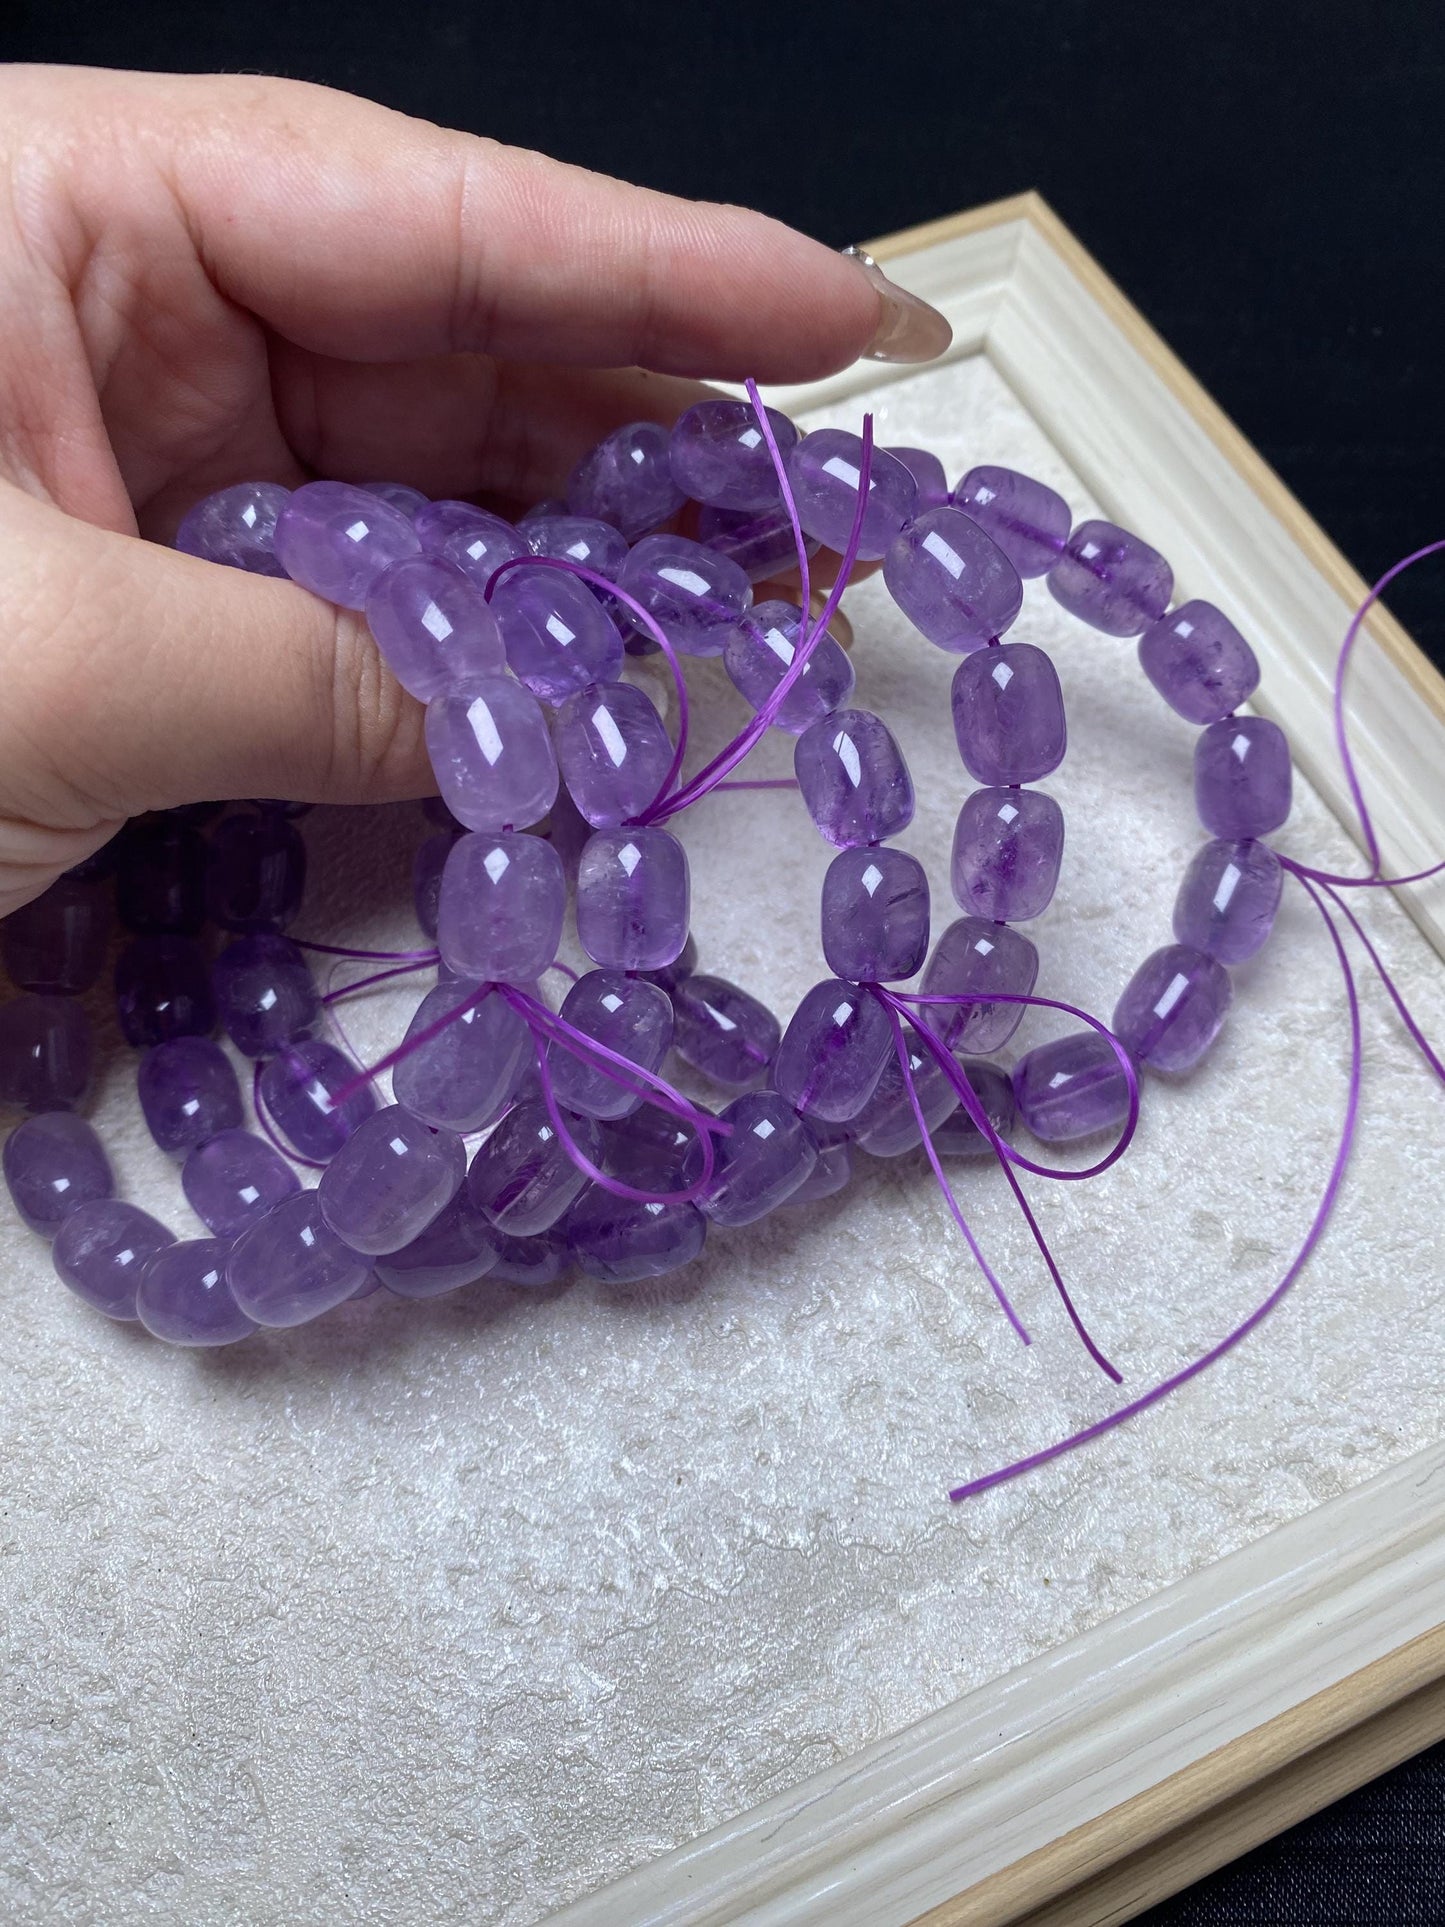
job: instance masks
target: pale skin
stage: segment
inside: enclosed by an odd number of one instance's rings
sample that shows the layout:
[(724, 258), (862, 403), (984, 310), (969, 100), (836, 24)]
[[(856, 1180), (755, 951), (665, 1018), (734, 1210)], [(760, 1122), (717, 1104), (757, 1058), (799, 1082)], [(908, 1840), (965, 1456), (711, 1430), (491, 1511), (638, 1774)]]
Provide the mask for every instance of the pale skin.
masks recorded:
[(924, 359), (947, 343), (947, 325), (929, 309), (908, 318), (850, 261), (764, 216), (734, 207), (681, 201), (394, 113), (343, 94), (286, 80), (0, 68), (0, 853), (0, 915), (30, 899), (143, 810), (256, 794), (335, 802), (395, 800), (432, 791), (418, 708), (386, 672), (361, 620), (290, 585), (199, 561), (162, 546), (196, 498), (239, 479), (401, 479), (435, 495), (488, 495), (518, 506), (559, 490), (576, 458), (612, 427), (643, 416), (669, 422), (701, 393), (700, 378), (800, 381), (843, 367), (887, 335), (897, 359)]

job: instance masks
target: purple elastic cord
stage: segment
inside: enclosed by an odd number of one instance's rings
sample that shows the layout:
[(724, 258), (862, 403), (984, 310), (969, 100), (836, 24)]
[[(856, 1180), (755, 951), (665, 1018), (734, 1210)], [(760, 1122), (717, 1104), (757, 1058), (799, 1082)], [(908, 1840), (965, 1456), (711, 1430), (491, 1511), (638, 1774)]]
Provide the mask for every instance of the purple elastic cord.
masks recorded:
[(328, 988), (321, 998), (323, 1005), (331, 1006), (376, 985), (396, 978), (413, 974), (420, 970), (436, 966), (440, 953), (432, 952), (415, 962), (394, 966), (386, 970), (374, 973), (339, 988)]
[(397, 951), (379, 950), (333, 945), (295, 938), (289, 939), (300, 949), (338, 958), (417, 964), (435, 963), (440, 959), (436, 948)]

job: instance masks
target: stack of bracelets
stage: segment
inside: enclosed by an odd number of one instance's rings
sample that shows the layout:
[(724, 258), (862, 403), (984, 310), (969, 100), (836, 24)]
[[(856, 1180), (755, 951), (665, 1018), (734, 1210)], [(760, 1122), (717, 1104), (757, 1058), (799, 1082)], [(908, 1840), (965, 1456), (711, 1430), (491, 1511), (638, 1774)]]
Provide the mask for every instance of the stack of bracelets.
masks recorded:
[[(936, 457), (831, 428), (804, 434), (753, 400), (707, 399), (667, 429), (641, 422), (611, 434), (575, 470), (566, 502), (542, 503), (519, 523), (393, 484), (238, 484), (197, 504), (176, 537), (187, 553), (294, 582), (365, 616), (387, 665), (426, 709), (426, 738), (442, 802), (415, 866), (417, 917), (435, 947), (379, 960), (438, 973), (397, 1050), (366, 1072), (320, 1033), (325, 1005), (304, 950), (284, 934), (301, 905), (306, 857), (290, 804), (259, 802), (202, 831), (218, 805), (143, 820), (4, 923), (4, 965), (23, 994), (0, 1009), (0, 1100), (31, 1113), (4, 1143), (3, 1170), (19, 1214), (52, 1244), (58, 1277), (98, 1310), (180, 1345), (212, 1345), (303, 1322), (374, 1289), (426, 1298), (483, 1277), (546, 1284), (569, 1268), (626, 1288), (695, 1260), (709, 1232), (829, 1196), (848, 1184), (855, 1148), (886, 1159), (923, 1146), (966, 1237), (942, 1160), (996, 1157), (1019, 1197), (1016, 1169), (1060, 1176), (1008, 1142), (1018, 1120), (1047, 1145), (1123, 1131), (1095, 1172), (1120, 1155), (1137, 1119), (1139, 1071), (1187, 1072), (1214, 1043), (1231, 998), (1230, 970), (1265, 943), (1281, 896), (1282, 864), (1265, 841), (1290, 812), (1291, 755), (1276, 723), (1235, 713), (1259, 682), (1253, 651), (1218, 608), (1196, 600), (1172, 609), (1169, 564), (1135, 535), (1097, 519), (1076, 526), (1057, 492), (1010, 469), (973, 467), (951, 492)], [(1174, 903), (1174, 942), (1150, 954), (1122, 991), (1110, 1031), (1093, 1018), (1004, 1071), (987, 1060), (1009, 1041), (1035, 993), (1039, 953), (1022, 929), (1053, 897), (1065, 838), (1059, 805), (1033, 785), (1061, 764), (1067, 737), (1059, 676), (1041, 648), (1002, 640), (1021, 609), (1023, 579), (1042, 576), (1059, 604), (1109, 637), (1136, 637), (1143, 671), (1177, 713), (1199, 726), (1194, 785), (1206, 832)], [(823, 979), (785, 1024), (746, 990), (695, 968), (687, 856), (666, 822), (721, 782), (770, 727), (795, 735), (796, 788), (834, 856), (822, 889)], [(884, 720), (850, 704), (855, 671), (828, 627), (853, 559), (882, 560), (886, 588), (923, 637), (953, 656), (952, 723), (974, 789), (959, 812), (950, 868), (961, 916), (930, 947), (930, 889), (919, 861), (890, 844), (915, 811), (908, 767)], [(80, 1115), (93, 1055), (80, 1003), (107, 956), (111, 870), (117, 918), (131, 936), (116, 965), (116, 999), (146, 1121), (209, 1236), (183, 1240), (115, 1194), (105, 1149)], [(677, 655), (716, 656), (756, 714), (738, 739), (684, 784), (687, 703)], [(561, 783), (589, 829), (573, 877), (577, 937), (593, 965), (553, 1013), (536, 988), (557, 957), (569, 871), (545, 825)], [(620, 679), (627, 651), (663, 650), (678, 681), (677, 742), (644, 689)], [(670, 1051), (727, 1097), (719, 1112), (687, 1100), (660, 1075)], [(845, 558), (820, 616), (809, 614), (808, 558), (822, 544)], [(254, 1065), (259, 1134), (245, 1129), (241, 1089), (215, 1027)], [(797, 564), (800, 600), (753, 602), (753, 585)], [(665, 531), (688, 500), (698, 504), (696, 539)], [(206, 917), (228, 935), (213, 965), (199, 940)], [(372, 1080), (390, 1068), (395, 1102), (381, 1106)], [(324, 1167), (316, 1188), (303, 1188), (294, 1164)]]

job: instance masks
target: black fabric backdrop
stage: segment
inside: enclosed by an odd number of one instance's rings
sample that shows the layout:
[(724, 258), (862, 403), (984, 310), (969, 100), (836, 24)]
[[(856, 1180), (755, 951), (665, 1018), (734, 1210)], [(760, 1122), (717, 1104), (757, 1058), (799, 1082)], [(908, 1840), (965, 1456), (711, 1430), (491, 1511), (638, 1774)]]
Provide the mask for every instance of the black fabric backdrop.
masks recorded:
[[(281, 72), (353, 89), (401, 108), (682, 194), (751, 202), (839, 246), (1033, 186), (1040, 190), (1182, 356), (1366, 577), (1445, 530), (1445, 231), (1445, 9), (1437, 4), (1126, 5), (1094, 0), (994, 0), (991, 5), (701, 4), (467, 4), (465, 0), (349, 0), (345, 6), (208, 7), (203, 0), (21, 0), (0, 11), (0, 56), (121, 66)], [(1338, 1923), (1367, 1927), (1445, 1921), (1445, 1748), (1426, 1755), (1148, 1917), (1153, 1924)], [(1393, 605), (1437, 658), (1445, 663), (1445, 568), (1403, 583)]]

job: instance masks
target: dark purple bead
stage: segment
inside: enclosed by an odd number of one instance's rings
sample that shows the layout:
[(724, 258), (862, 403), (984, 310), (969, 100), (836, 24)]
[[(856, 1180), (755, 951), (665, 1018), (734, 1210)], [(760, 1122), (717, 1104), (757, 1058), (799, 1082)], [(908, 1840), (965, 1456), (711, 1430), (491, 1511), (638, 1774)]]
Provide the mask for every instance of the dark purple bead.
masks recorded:
[(1114, 1048), (1106, 1038), (1091, 1029), (1070, 1034), (1033, 1049), (1014, 1068), (1013, 1082), (1018, 1114), (1031, 1133), (1044, 1142), (1069, 1142), (1123, 1125), (1130, 1109), (1128, 1083)]
[(488, 1275), (497, 1261), (498, 1236), (463, 1185), (435, 1219), (408, 1244), (378, 1260), (375, 1270), (382, 1284), (396, 1296), (422, 1300), (447, 1293)]
[(441, 794), (457, 818), (473, 830), (492, 831), (527, 827), (544, 817), (557, 796), (557, 768), (544, 714), (534, 695), (508, 677), (485, 677), (432, 700), (426, 709), (426, 745)]
[[(790, 450), (786, 459), (802, 529), (841, 554), (849, 543), (859, 495), (863, 446), (860, 436), (840, 429), (819, 429), (807, 435)], [(871, 454), (867, 507), (863, 517), (858, 555), (865, 560), (882, 557), (899, 531), (917, 512), (917, 487), (907, 467), (876, 445)]]
[(212, 1238), (171, 1242), (146, 1260), (136, 1292), (136, 1312), (142, 1326), (155, 1337), (170, 1344), (198, 1347), (224, 1345), (242, 1340), (258, 1328), (237, 1306), (226, 1278), (230, 1241)]
[(735, 623), (752, 602), (751, 582), (742, 568), (725, 556), (690, 539), (672, 533), (647, 536), (631, 550), (618, 584), (651, 616), (676, 651), (698, 656), (721, 655)]
[(671, 998), (682, 982), (696, 971), (698, 960), (697, 946), (690, 933), (682, 951), (676, 959), (652, 972), (645, 973), (646, 979), (665, 991)]
[[(755, 511), (733, 511), (705, 506), (698, 515), (698, 538), (703, 546), (735, 562), (753, 583), (786, 573), (797, 565), (797, 544), (792, 524), (784, 506)], [(810, 558), (822, 546), (816, 539), (805, 534), (804, 547)]]
[(630, 544), (669, 519), (687, 499), (673, 480), (669, 458), (670, 432), (656, 423), (643, 421), (620, 427), (598, 444), (575, 468), (568, 486), (568, 504), (572, 514), (599, 519), (618, 528)]
[(203, 498), (189, 510), (175, 533), (174, 548), (198, 558), (281, 579), (286, 573), (275, 553), (276, 524), (291, 492), (281, 485), (265, 482), (240, 483)]
[(917, 490), (917, 514), (944, 505), (950, 501), (950, 492), (943, 465), (936, 455), (928, 450), (890, 444), (884, 451), (902, 464), (909, 472)]
[(207, 848), (204, 838), (194, 828), (176, 821), (159, 820), (131, 825), (123, 834), (116, 872), (116, 909), (119, 922), (137, 935), (197, 935), (204, 923), (204, 882)]
[(721, 1119), (732, 1127), (730, 1135), (716, 1138), (714, 1173), (698, 1208), (715, 1223), (732, 1228), (755, 1222), (786, 1201), (810, 1176), (817, 1160), (817, 1146), (796, 1110), (774, 1090), (758, 1090), (735, 1098), (722, 1110)]
[(580, 1270), (589, 1278), (614, 1286), (631, 1285), (666, 1276), (699, 1257), (706, 1239), (707, 1221), (693, 1204), (646, 1204), (616, 1197), (594, 1183), (568, 1213), (564, 1228), (568, 1244)]
[(73, 998), (41, 996), (27, 993), (0, 1007), (0, 1103), (36, 1113), (77, 1107), (89, 1089), (93, 1064), (93, 1037), (90, 1021), (83, 1007)]
[(1209, 602), (1191, 599), (1146, 628), (1138, 643), (1140, 664), (1158, 692), (1184, 719), (1202, 726), (1216, 722), (1232, 713), (1253, 694), (1260, 681), (1259, 667), (1251, 646), (1222, 613)]
[(504, 670), (505, 655), (496, 617), (477, 586), (457, 565), (435, 554), (412, 555), (392, 565), (374, 581), (365, 604), (366, 621), (389, 668), (406, 690), (424, 703), (457, 685)]
[(154, 1141), (171, 1157), (183, 1160), (192, 1148), (221, 1131), (240, 1128), (243, 1115), (239, 1086), (231, 1062), (216, 1043), (206, 1038), (180, 1037), (152, 1048), (142, 1057), (137, 1072), (137, 1087), (141, 1108)]
[[(921, 981), (923, 994), (944, 995), (998, 991), (1018, 995), (1031, 995), (1037, 978), (1039, 953), (1031, 941), (1010, 927), (967, 915), (950, 925), (939, 939)], [(924, 1018), (952, 1050), (983, 1055), (997, 1050), (1015, 1033), (1028, 1006), (1010, 1002), (980, 1002), (957, 1006), (923, 1006)]]
[[(756, 711), (762, 708), (793, 663), (802, 626), (802, 610), (794, 603), (771, 599), (748, 610), (729, 633), (724, 650), (724, 666), (735, 687)], [(826, 633), (814, 643), (803, 672), (790, 689), (774, 717), (774, 726), (796, 736), (838, 708), (854, 690), (855, 676), (849, 656), (831, 634)]]
[(1177, 944), (1157, 949), (1138, 967), (1115, 1007), (1112, 1029), (1136, 1060), (1163, 1072), (1184, 1072), (1193, 1068), (1216, 1039), (1231, 1001), (1232, 987), (1228, 972), (1218, 961), (1189, 946)]
[(9, 914), (3, 921), (3, 950), (5, 969), (18, 988), (43, 994), (74, 995), (89, 989), (98, 978), (106, 956), (111, 918), (110, 890), (104, 879), (88, 880), (63, 876), (38, 897)]
[[(985, 1059), (964, 1058), (958, 1060), (987, 1118), (998, 1136), (1007, 1140), (1016, 1126), (1017, 1110), (1012, 1081), (1007, 1073)], [(981, 1160), (995, 1157), (991, 1141), (961, 1104), (932, 1131), (933, 1147), (940, 1157)]]
[(797, 740), (794, 758), (795, 773), (805, 804), (823, 838), (839, 847), (876, 843), (899, 834), (912, 820), (915, 804), (913, 785), (899, 746), (884, 723), (873, 713), (858, 709), (840, 709), (812, 724)]
[[(568, 992), (559, 1014), (563, 1021), (645, 1071), (657, 1073), (671, 1046), (674, 1028), (673, 1005), (667, 993), (648, 981), (611, 970), (595, 970), (583, 976)], [(602, 1063), (555, 1043), (549, 1047), (547, 1061), (557, 1100), (570, 1111), (600, 1119), (619, 1118), (638, 1108), (642, 1092), (614, 1079), (602, 1067)]]
[(477, 981), (530, 983), (551, 965), (559, 947), (566, 906), (566, 877), (559, 854), (545, 839), (525, 833), (471, 834), (456, 840), (444, 870), (439, 901), (438, 942), (443, 960), (454, 974)]
[(525, 521), (518, 527), (526, 538), (529, 549), (535, 556), (571, 562), (616, 582), (628, 555), (628, 542), (614, 526), (597, 519), (564, 514)]
[(951, 495), (953, 504), (977, 523), (1013, 564), (1021, 577), (1028, 579), (1047, 574), (1059, 558), (1069, 537), (1072, 516), (1065, 498), (1037, 480), (1007, 468), (985, 465), (973, 468), (965, 474)]
[(122, 1034), (131, 1046), (144, 1049), (180, 1036), (209, 1036), (217, 1022), (209, 961), (199, 943), (188, 937), (157, 936), (136, 938), (119, 953), (115, 968), (116, 1009)]
[(873, 1094), (893, 1046), (892, 1030), (881, 1006), (869, 992), (837, 979), (828, 979), (806, 992), (783, 1036), (772, 1067), (772, 1085), (806, 1117), (828, 1123), (844, 1123), (857, 1116)]
[(610, 615), (586, 583), (565, 571), (540, 564), (509, 571), (497, 584), (491, 603), (511, 671), (539, 700), (554, 706), (596, 683), (614, 682), (621, 671), (623, 656), (622, 638)]
[(821, 902), (822, 948), (829, 967), (838, 977), (857, 982), (903, 981), (921, 968), (927, 951), (930, 928), (930, 897), (926, 874), (916, 858), (895, 848), (881, 846), (844, 849), (831, 863), (824, 879)]
[(1108, 522), (1095, 520), (1078, 525), (1046, 578), (1050, 592), (1059, 603), (1082, 620), (1105, 633), (1121, 637), (1135, 636), (1165, 614), (1173, 588), (1172, 570), (1162, 555), (1129, 532)]
[(669, 832), (652, 826), (597, 830), (584, 847), (578, 873), (575, 906), (579, 941), (593, 962), (606, 968), (647, 972), (660, 969), (680, 955), (689, 933), (690, 888), (687, 858), (681, 844)]
[(1031, 644), (1005, 644), (975, 652), (960, 664), (953, 678), (951, 699), (955, 735), (962, 761), (978, 782), (989, 785), (1026, 784), (1049, 774), (1062, 762), (1067, 746), (1066, 721), (1060, 680), (1049, 656)]
[(782, 1036), (778, 1019), (763, 1003), (736, 985), (715, 976), (694, 973), (678, 983), (672, 991), (675, 1018), (674, 1049), (682, 1060), (717, 1084), (735, 1088), (752, 1083), (770, 1067)]
[(222, 1131), (190, 1150), (181, 1171), (182, 1189), (194, 1212), (217, 1238), (234, 1239), (254, 1225), (277, 1204), (301, 1190), (299, 1178), (290, 1164), (267, 1141), (242, 1128)]
[(235, 1242), (227, 1261), (226, 1278), (237, 1306), (257, 1324), (275, 1329), (298, 1326), (361, 1294), (371, 1276), (370, 1260), (352, 1251), (324, 1224), (315, 1191), (303, 1191), (281, 1202)]
[(309, 1032), (320, 1020), (322, 1005), (313, 974), (300, 948), (278, 933), (260, 932), (236, 939), (222, 950), (214, 966), (212, 980), (221, 1021), (236, 1048), (249, 1057), (270, 1056), (291, 1040)]
[[(493, 1226), (510, 1236), (529, 1236), (548, 1230), (562, 1216), (587, 1181), (584, 1171), (573, 1161), (542, 1100), (526, 1100), (513, 1107), (474, 1156), (467, 1179), (469, 1194)], [(602, 1140), (592, 1119), (563, 1115), (568, 1131), (581, 1150), (595, 1164), (599, 1162)]]
[(368, 1117), (338, 1151), (319, 1181), (317, 1196), (324, 1221), (351, 1249), (373, 1257), (398, 1251), (422, 1233), (454, 1197), (466, 1174), (467, 1156), (460, 1136), (452, 1130), (435, 1128), (396, 1103)]
[(412, 880), (414, 909), (419, 926), (428, 939), (435, 941), (437, 935), (439, 902), (442, 873), (456, 838), (452, 832), (440, 832), (425, 839), (417, 849), (413, 862)]
[(493, 1233), (497, 1249), (496, 1260), (489, 1274), (495, 1281), (507, 1283), (525, 1290), (542, 1289), (557, 1285), (569, 1268), (570, 1258), (565, 1239), (558, 1230), (532, 1238), (512, 1238), (497, 1232)]
[(419, 552), (420, 542), (410, 517), (360, 488), (340, 482), (318, 481), (297, 488), (283, 507), (276, 525), (275, 551), (287, 574), (304, 588), (334, 603), (360, 611), (379, 575), (394, 562)]
[(558, 709), (553, 725), (555, 753), (568, 792), (583, 817), (596, 827), (614, 827), (639, 815), (657, 796), (672, 764), (673, 745), (654, 704), (644, 691), (624, 682), (597, 684), (568, 698)]
[(207, 867), (207, 906), (211, 919), (225, 929), (237, 931), (280, 931), (294, 920), (303, 899), (306, 875), (306, 847), (294, 823), (275, 813), (233, 815), (220, 824), (212, 836)]
[(1270, 935), (1281, 896), (1284, 871), (1270, 846), (1255, 840), (1230, 841), (1214, 840), (1202, 846), (1192, 860), (1180, 887), (1173, 913), (1173, 932), (1179, 943), (1195, 947), (1225, 965), (1234, 966), (1256, 954)]
[[(657, 1104), (645, 1102), (626, 1118), (600, 1126), (601, 1153), (599, 1164), (612, 1177), (635, 1188), (661, 1194), (676, 1194), (698, 1183), (704, 1173), (705, 1159), (700, 1129)], [(696, 1106), (700, 1110), (713, 1115), (708, 1106)]]
[(1195, 749), (1195, 799), (1200, 820), (1213, 837), (1235, 840), (1259, 838), (1279, 829), (1287, 819), (1291, 808), (1292, 772), (1288, 741), (1279, 726), (1268, 719), (1250, 716), (1222, 720), (1201, 730)]
[(174, 1243), (172, 1232), (138, 1207), (112, 1198), (102, 1198), (80, 1205), (59, 1227), (52, 1249), (54, 1269), (63, 1283), (97, 1310), (116, 1320), (133, 1321), (136, 1317), (136, 1293), (146, 1261), (159, 1249)]
[[(497, 1121), (536, 1059), (531, 1034), (522, 1018), (499, 994), (491, 993), (393, 1067), (393, 1087), (397, 1100), (428, 1122), (464, 1133), (482, 1129)], [(407, 1031), (408, 1043), (477, 993), (478, 984), (465, 980), (440, 984), (421, 1001)]]
[(363, 492), (373, 495), (414, 520), (417, 513), (428, 504), (429, 498), (419, 489), (395, 481), (380, 481), (358, 484)]
[(358, 1079), (358, 1067), (337, 1048), (320, 1038), (302, 1036), (287, 1043), (262, 1069), (259, 1098), (273, 1126), (301, 1157), (326, 1163), (379, 1106), (373, 1084), (363, 1083), (338, 1104), (338, 1094)]
[[(859, 1146), (875, 1157), (892, 1158), (917, 1148), (923, 1142), (916, 1114), (899, 1063), (895, 1044), (871, 1098), (849, 1127)], [(942, 1066), (927, 1046), (905, 1027), (909, 1069), (915, 1093), (930, 1135), (948, 1117), (958, 1101), (956, 1091)]]
[(988, 920), (1016, 922), (1039, 916), (1052, 899), (1058, 878), (1064, 843), (1064, 818), (1056, 800), (1042, 792), (1019, 787), (988, 787), (973, 791), (960, 810), (952, 846), (951, 881), (955, 899), (964, 911)]
[(81, 1205), (113, 1196), (114, 1179), (104, 1148), (91, 1126), (73, 1113), (56, 1111), (28, 1118), (10, 1132), (3, 1146), (3, 1175), (20, 1218), (34, 1231), (52, 1238), (66, 1218)]
[(1001, 636), (1017, 618), (1022, 602), (1022, 582), (1012, 563), (971, 518), (953, 506), (930, 509), (904, 525), (888, 548), (883, 570), (885, 582), (896, 603), (925, 637), (949, 652), (968, 653)]
[[(669, 454), (672, 477), (680, 489), (694, 500), (738, 511), (768, 508), (780, 501), (779, 481), (770, 450), (750, 402), (721, 398), (701, 401), (683, 413), (672, 429)], [(765, 410), (776, 446), (783, 458), (799, 438), (795, 425), (777, 410)]]

